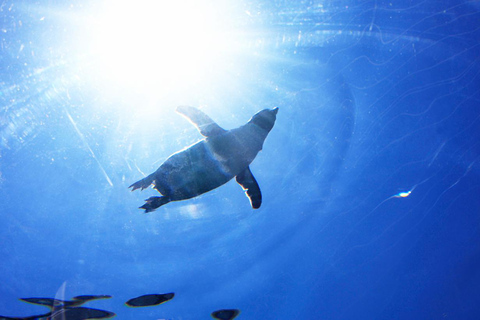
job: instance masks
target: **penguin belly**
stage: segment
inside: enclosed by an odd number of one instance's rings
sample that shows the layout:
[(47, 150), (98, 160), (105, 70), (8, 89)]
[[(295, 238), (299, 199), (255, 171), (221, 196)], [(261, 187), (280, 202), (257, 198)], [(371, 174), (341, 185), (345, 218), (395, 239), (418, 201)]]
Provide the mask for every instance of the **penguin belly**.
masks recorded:
[(223, 161), (216, 156), (212, 149), (206, 141), (202, 140), (192, 146), (169, 157), (160, 167), (155, 174), (154, 184), (156, 189), (163, 195), (169, 197), (172, 201), (188, 199), (202, 194), (212, 190), (224, 184), (236, 176), (225, 166)]

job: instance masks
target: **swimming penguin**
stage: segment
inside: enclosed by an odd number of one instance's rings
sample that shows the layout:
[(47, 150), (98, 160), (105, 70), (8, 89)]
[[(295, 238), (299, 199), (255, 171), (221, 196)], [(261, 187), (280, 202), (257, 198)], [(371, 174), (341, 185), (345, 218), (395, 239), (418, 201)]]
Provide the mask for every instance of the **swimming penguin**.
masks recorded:
[(142, 190), (152, 185), (162, 196), (154, 196), (147, 199), (145, 204), (139, 208), (144, 209), (146, 214), (169, 202), (189, 199), (210, 191), (224, 184), (235, 177), (237, 182), (242, 186), (250, 200), (252, 208), (256, 209), (260, 207), (262, 200), (261, 192), (257, 182), (250, 170), (249, 166), (263, 146), (264, 141), (275, 123), (278, 108), (265, 109), (257, 113), (243, 126), (230, 130), (223, 129), (208, 116), (197, 108), (185, 106), (181, 106), (175, 110), (191, 121), (205, 138), (191, 146), (170, 156), (155, 172), (132, 184), (129, 188)]

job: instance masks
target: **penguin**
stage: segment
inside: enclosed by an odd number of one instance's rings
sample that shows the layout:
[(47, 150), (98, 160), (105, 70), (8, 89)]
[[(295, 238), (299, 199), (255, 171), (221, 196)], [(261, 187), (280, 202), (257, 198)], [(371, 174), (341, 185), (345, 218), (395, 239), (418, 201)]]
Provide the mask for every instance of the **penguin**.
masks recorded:
[(140, 209), (144, 209), (146, 214), (172, 201), (186, 200), (208, 192), (226, 183), (235, 177), (237, 183), (241, 185), (250, 201), (252, 208), (257, 209), (261, 206), (262, 198), (259, 186), (249, 167), (251, 163), (262, 149), (264, 141), (275, 124), (278, 108), (266, 109), (258, 112), (244, 125), (231, 130), (224, 130), (207, 115), (199, 109), (188, 106), (179, 106), (175, 111), (187, 118), (198, 130), (204, 139), (172, 155), (153, 173), (129, 186), (133, 191), (139, 189), (143, 190), (152, 185), (161, 195), (148, 198)]

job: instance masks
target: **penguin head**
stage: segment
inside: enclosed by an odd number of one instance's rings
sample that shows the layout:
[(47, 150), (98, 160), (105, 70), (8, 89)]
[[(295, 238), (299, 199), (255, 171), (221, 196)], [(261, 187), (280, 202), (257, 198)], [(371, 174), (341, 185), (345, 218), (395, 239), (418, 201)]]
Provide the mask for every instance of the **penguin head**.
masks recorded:
[(253, 116), (249, 122), (250, 123), (252, 123), (268, 132), (272, 129), (275, 123), (277, 112), (278, 114), (278, 107), (276, 107), (272, 109), (265, 109), (261, 111), (260, 111)]

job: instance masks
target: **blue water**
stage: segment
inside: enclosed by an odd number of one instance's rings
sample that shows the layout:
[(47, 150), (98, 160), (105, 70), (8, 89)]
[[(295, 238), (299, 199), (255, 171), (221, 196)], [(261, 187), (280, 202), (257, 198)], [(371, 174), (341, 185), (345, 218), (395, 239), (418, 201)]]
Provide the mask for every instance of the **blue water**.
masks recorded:
[[(189, 72), (204, 60), (189, 56), (176, 64), (170, 60), (182, 53), (196, 54), (199, 44), (188, 46), (163, 61), (139, 65), (151, 57), (180, 46), (151, 24), (146, 40), (133, 21), (123, 18), (124, 31), (111, 58), (134, 45), (136, 50), (114, 69), (119, 73), (110, 77), (97, 47), (88, 42), (99, 31), (100, 2), (52, 1), (7, 1), (0, 3), (0, 220), (0, 315), (14, 317), (46, 314), (47, 308), (21, 302), (18, 298), (47, 297), (67, 300), (80, 295), (109, 295), (113, 298), (89, 302), (84, 306), (115, 312), (118, 319), (208, 319), (215, 309), (241, 309), (238, 319), (478, 319), (480, 315), (480, 29), (480, 4), (476, 1), (236, 1), (216, 3), (217, 30), (225, 33), (212, 46), (233, 40), (231, 47), (208, 52), (216, 58), (208, 62), (197, 80)], [(177, 104), (199, 107), (225, 129), (239, 127), (260, 109), (279, 107), (276, 124), (251, 167), (263, 193), (262, 208), (253, 210), (240, 187), (234, 181), (192, 200), (170, 203), (147, 215), (137, 208), (146, 198), (157, 194), (153, 189), (131, 193), (127, 186), (155, 170), (169, 156), (203, 138), (189, 122), (174, 112)], [(175, 292), (174, 299), (156, 307), (128, 308), (124, 302), (139, 295)], [(152, 12), (147, 3), (131, 3), (132, 16)], [(181, 75), (178, 65), (188, 65)], [(189, 13), (190, 2), (181, 8)], [(171, 63), (178, 69), (166, 71)]]

